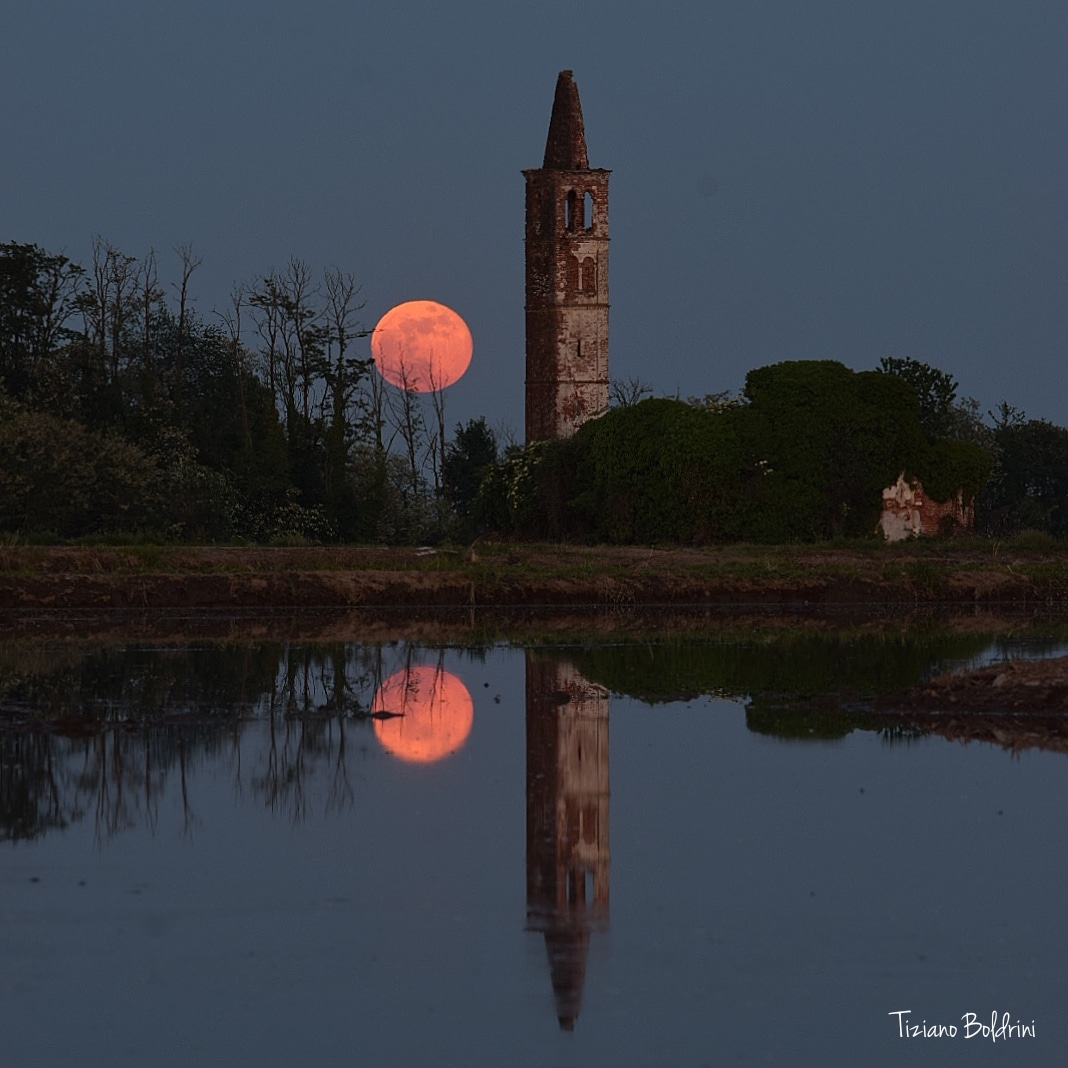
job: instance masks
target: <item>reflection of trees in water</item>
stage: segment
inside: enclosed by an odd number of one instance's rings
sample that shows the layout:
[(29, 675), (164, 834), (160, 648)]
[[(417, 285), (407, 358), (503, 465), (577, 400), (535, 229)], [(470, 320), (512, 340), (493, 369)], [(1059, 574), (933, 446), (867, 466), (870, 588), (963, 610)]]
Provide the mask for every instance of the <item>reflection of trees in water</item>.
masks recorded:
[(103, 725), (75, 743), (69, 752), (70, 763), (81, 762), (75, 778), (76, 795), (93, 801), (94, 829), (98, 842), (119, 832), (142, 824), (153, 831), (158, 821), (159, 803), (172, 781), (176, 781), (180, 796), (184, 833), (190, 833), (196, 823), (190, 797), (190, 778), (196, 766), (225, 747), (225, 732), (231, 725), (220, 723), (144, 723)]
[(63, 828), (82, 817), (79, 799), (69, 787), (65, 761), (57, 757), (55, 740), (41, 731), (0, 731), (0, 840), (34, 839), (50, 830)]
[[(299, 821), (317, 810), (342, 810), (355, 802), (354, 762), (371, 747), (367, 729), (375, 689), (392, 674), (428, 660), (428, 652), (413, 644), (229, 644), (84, 648), (58, 645), (0, 646), (0, 839), (31, 839), (90, 817), (101, 841), (130, 826), (156, 827), (163, 798), (177, 797), (185, 832), (196, 828), (195, 778), (203, 763), (222, 764), (232, 776), (235, 794)], [(899, 634), (788, 635), (777, 640), (711, 643), (669, 642), (652, 646), (578, 647), (560, 655), (591, 683), (650, 702), (701, 693), (751, 694), (746, 723), (754, 731), (792, 737), (834, 737), (863, 725), (886, 730), (886, 723), (853, 721), (838, 709), (809, 708), (805, 716), (780, 697), (806, 697), (834, 690), (866, 695), (911, 685), (945, 657), (967, 661), (987, 645), (989, 637), (916, 631)], [(483, 660), (486, 650), (476, 647), (463, 653), (469, 660)]]
[(9, 648), (0, 662), (0, 709), (9, 714), (20, 713), (31, 721), (63, 722), (68, 719), (83, 721), (129, 721), (143, 715), (158, 716), (223, 707), (248, 706), (270, 687), (277, 668), (280, 646), (216, 646), (162, 647), (140, 646), (98, 648), (94, 650)]
[[(336, 646), (322, 647), (287, 647), (279, 658), (275, 683), (264, 698), (267, 724), (267, 747), (260, 764), (250, 776), (250, 794), (261, 798), (272, 811), (290, 811), (295, 821), (303, 820), (308, 814), (307, 780), (324, 763), (331, 765), (330, 804), (344, 807), (352, 802), (353, 794), (347, 771), (348, 743), (344, 720), (362, 711), (358, 694), (366, 683), (368, 666), (352, 655), (353, 647)], [(234, 755), (237, 765), (236, 788), (241, 791), (241, 749), (235, 746)]]
[(612, 691), (650, 702), (671, 701), (705, 695), (714, 696), (776, 694), (803, 696), (847, 692), (871, 697), (915, 684), (945, 660), (969, 662), (992, 642), (989, 634), (951, 634), (917, 629), (894, 633), (884, 631), (834, 634), (789, 633), (750, 638), (744, 635), (718, 642), (671, 641), (639, 647), (624, 645), (595, 646), (575, 651), (572, 659), (582, 674)]
[(186, 828), (193, 826), (188, 791), (188, 775), (195, 756), (219, 745), (217, 733), (197, 724), (88, 721), (80, 731), (69, 719), (58, 729), (42, 724), (0, 730), (0, 840), (36, 838), (49, 830), (61, 829), (92, 814), (98, 840), (142, 823), (153, 830), (157, 821), (159, 800), (173, 775), (179, 782)]
[[(191, 833), (197, 822), (192, 786), (199, 767), (222, 762), (233, 776), (235, 792), (300, 821), (311, 813), (314, 800), (309, 784), (324, 785), (322, 807), (328, 811), (353, 805), (352, 760), (368, 750), (358, 733), (368, 725), (374, 690), (384, 676), (411, 663), (418, 652), (408, 644), (381, 646), (337, 645), (213, 645), (162, 648), (140, 646), (87, 650), (7, 647), (0, 658), (0, 840), (32, 839), (90, 817), (99, 842), (133, 826), (157, 827), (161, 800), (176, 789), (185, 833)], [(249, 747), (259, 740), (248, 727), (263, 724), (263, 746)]]

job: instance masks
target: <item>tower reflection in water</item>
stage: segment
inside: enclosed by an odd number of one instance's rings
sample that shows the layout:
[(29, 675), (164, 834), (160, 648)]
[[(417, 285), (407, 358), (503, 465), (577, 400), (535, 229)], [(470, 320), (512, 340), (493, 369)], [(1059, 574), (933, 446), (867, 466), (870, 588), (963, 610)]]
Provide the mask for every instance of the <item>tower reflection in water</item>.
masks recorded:
[(549, 660), (528, 649), (526, 656), (526, 814), (527, 929), (544, 935), (560, 1028), (572, 1031), (580, 1010), (591, 931), (607, 928), (609, 909), (609, 700), (607, 690), (586, 680), (567, 660)]

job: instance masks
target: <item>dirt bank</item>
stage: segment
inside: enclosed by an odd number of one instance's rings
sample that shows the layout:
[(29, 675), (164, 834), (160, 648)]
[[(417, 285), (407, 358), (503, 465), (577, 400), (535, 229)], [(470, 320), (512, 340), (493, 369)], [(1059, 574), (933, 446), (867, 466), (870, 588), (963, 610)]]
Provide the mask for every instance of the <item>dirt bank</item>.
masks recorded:
[(737, 546), (705, 549), (677, 549), (487, 544), (460, 551), (375, 548), (116, 548), (0, 547), (0, 611), (138, 608), (336, 608), (379, 605), (420, 606), (807, 604), (948, 602), (962, 604), (1068, 604), (1068, 553), (1006, 552), (982, 542), (960, 548), (950, 543), (857, 549)]

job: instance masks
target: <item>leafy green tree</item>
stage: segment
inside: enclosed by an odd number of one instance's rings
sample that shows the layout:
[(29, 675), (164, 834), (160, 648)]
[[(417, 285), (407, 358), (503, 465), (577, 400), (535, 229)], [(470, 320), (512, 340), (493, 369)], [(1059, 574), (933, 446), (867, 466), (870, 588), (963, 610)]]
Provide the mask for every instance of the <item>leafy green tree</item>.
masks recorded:
[(536, 441), (524, 447), (509, 446), (500, 460), (485, 470), (472, 509), (472, 516), (477, 524), (493, 530), (513, 532), (526, 536), (561, 537), (566, 535), (566, 525), (552, 526), (541, 491), (541, 474), (552, 466), (546, 458), (568, 449), (566, 443), (554, 441)]
[(680, 401), (658, 398), (610, 409), (604, 416), (584, 424), (571, 439), (543, 442), (507, 450), (504, 459), (485, 471), (473, 512), (480, 524), (536, 537), (563, 537), (622, 543), (678, 541), (697, 542), (738, 537), (741, 456), (736, 424), (728, 419)]
[(483, 417), (467, 421), (466, 425), (457, 424), (455, 435), (446, 450), (444, 466), (444, 482), (450, 503), (458, 516), (465, 517), (469, 515), (484, 473), (497, 459), (498, 449), (496, 436)]
[(965, 500), (974, 500), (986, 484), (994, 466), (994, 453), (989, 449), (969, 440), (950, 438), (937, 441), (927, 447), (923, 461), (916, 471), (928, 496), (937, 501), (947, 501), (961, 493)]
[(1068, 537), (1068, 429), (1044, 420), (1027, 420), (1021, 413), (1003, 404), (995, 430), (997, 449), (997, 465), (986, 491), (979, 497), (977, 523), (992, 533), (1008, 534), (1027, 529), (1039, 530), (1060, 537)]
[(390, 544), (422, 544), (440, 537), (441, 530), (433, 499), (419, 487), (413, 488), (407, 461), (399, 454), (380, 451), (373, 445), (359, 444), (353, 450), (351, 465), (356, 495), (360, 502), (357, 535), (361, 540)]
[(910, 358), (883, 357), (880, 361), (880, 371), (904, 379), (914, 389), (920, 406), (920, 422), (929, 441), (953, 436), (957, 420), (954, 413), (958, 384), (950, 374), (923, 362)]

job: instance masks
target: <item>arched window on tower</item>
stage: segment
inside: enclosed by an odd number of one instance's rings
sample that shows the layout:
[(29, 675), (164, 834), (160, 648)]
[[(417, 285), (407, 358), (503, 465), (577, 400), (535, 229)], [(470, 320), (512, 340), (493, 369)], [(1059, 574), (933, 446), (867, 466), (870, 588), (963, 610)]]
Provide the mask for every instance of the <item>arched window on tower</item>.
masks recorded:
[(570, 190), (567, 194), (565, 202), (565, 226), (568, 231), (574, 231), (578, 225), (577, 214), (579, 209), (578, 196), (575, 190)]
[(588, 191), (583, 195), (583, 229), (588, 231), (593, 229), (594, 221), (594, 202), (592, 193)]

